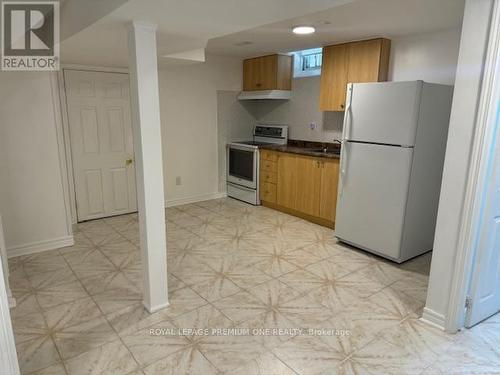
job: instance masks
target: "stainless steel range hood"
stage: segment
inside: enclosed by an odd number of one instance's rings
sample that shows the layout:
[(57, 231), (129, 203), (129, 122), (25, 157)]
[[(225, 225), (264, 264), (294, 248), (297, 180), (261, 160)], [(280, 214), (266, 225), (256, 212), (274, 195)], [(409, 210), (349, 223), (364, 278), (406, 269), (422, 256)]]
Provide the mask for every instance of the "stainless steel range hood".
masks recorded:
[(238, 99), (241, 100), (265, 100), (263, 99), (272, 100), (289, 100), (291, 97), (291, 90), (260, 90), (258, 91), (243, 91), (239, 94)]

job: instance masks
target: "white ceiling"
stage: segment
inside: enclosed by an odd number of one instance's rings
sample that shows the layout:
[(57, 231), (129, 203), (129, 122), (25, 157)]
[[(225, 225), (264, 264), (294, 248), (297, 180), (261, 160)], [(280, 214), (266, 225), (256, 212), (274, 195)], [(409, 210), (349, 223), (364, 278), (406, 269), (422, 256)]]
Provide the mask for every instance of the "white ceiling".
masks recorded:
[[(149, 21), (158, 25), (157, 40), (159, 56), (187, 51), (205, 47), (209, 39), (276, 22), (327, 9), (347, 3), (354, 0), (203, 0), (130, 0), (89, 26), (65, 40), (61, 44), (61, 59), (63, 63), (115, 66), (127, 66), (127, 43), (126, 24), (132, 20)], [(90, 7), (97, 0), (86, 0)]]
[(60, 34), (61, 40), (64, 40), (87, 27), (127, 2), (129, 0), (108, 0), (104, 1), (100, 0), (59, 0), (60, 4), (60, 19), (61, 17)]
[[(363, 39), (380, 36), (392, 38), (453, 28), (461, 27), (464, 7), (464, 0), (359, 0), (331, 9), (275, 23), (209, 40), (207, 48), (210, 53), (247, 57), (255, 56), (277, 52), (282, 53), (348, 41)], [(314, 25), (318, 31), (314, 34), (307, 36), (298, 36), (291, 33), (291, 28), (295, 25)]]

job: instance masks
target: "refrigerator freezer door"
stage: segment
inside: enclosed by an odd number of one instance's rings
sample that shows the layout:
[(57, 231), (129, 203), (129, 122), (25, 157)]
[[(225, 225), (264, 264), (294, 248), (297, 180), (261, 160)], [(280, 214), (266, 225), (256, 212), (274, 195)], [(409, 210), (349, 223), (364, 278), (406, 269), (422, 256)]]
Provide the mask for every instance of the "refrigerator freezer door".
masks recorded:
[(395, 260), (400, 258), (401, 243), (408, 192), (413, 149), (400, 147), (360, 143), (345, 142), (341, 163), (341, 175), (337, 205), (335, 235), (342, 240), (364, 249)]
[(372, 143), (414, 146), (417, 126), (420, 100), (423, 82), (419, 81), (405, 82), (361, 83), (349, 85), (346, 111), (344, 119), (344, 139)]

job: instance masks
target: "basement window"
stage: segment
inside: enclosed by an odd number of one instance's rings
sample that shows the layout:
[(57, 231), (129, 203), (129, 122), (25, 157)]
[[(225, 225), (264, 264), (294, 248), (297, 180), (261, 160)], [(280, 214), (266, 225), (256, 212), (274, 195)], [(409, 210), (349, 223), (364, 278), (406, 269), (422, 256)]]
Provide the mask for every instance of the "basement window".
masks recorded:
[(322, 54), (322, 48), (313, 48), (315, 49), (310, 49), (293, 52), (292, 54), (294, 57), (294, 77), (303, 77), (318, 76), (321, 74)]

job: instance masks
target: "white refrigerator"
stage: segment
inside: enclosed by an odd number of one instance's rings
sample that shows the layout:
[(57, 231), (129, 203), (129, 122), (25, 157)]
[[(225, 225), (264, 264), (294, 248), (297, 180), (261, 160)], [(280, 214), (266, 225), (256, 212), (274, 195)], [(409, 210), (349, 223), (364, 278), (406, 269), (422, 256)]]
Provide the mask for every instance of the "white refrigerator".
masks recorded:
[(432, 250), (453, 91), (451, 86), (432, 84), (421, 81), (405, 82), (357, 83), (348, 86), (343, 132), (335, 232), (336, 237), (341, 241), (399, 263)]

